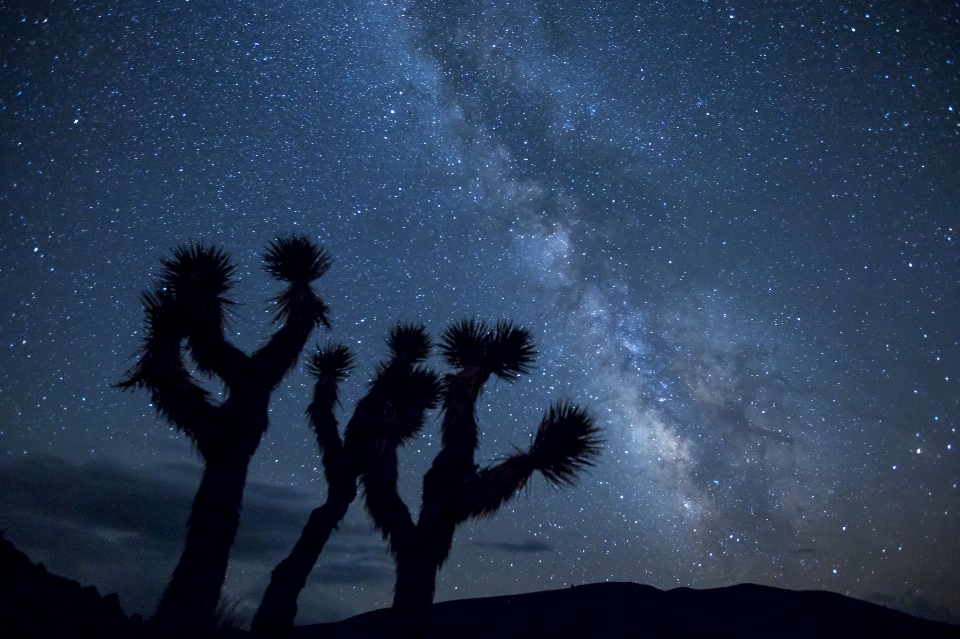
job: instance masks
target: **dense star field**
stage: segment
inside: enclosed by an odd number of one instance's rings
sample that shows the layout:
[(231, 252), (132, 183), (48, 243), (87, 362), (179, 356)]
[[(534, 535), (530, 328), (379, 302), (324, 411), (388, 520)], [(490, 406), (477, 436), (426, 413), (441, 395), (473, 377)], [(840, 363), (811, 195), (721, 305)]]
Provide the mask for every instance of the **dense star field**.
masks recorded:
[[(540, 478), (495, 517), (461, 527), (438, 585), (437, 600), (532, 591), (607, 580), (705, 588), (744, 582), (845, 593), (937, 619), (960, 621), (960, 250), (960, 3), (831, 3), (450, 1), (284, 2), (0, 2), (0, 529), (36, 562), (119, 597), (128, 612), (151, 613), (182, 548), (187, 516), (202, 465), (188, 443), (155, 414), (147, 392), (125, 393), (113, 387), (135, 361), (144, 326), (140, 299), (174, 246), (194, 239), (223, 246), (237, 262), (235, 342), (250, 350), (267, 337), (277, 285), (262, 271), (262, 250), (279, 233), (301, 232), (323, 244), (336, 261), (317, 287), (332, 310), (333, 330), (310, 341), (343, 340), (360, 362), (346, 386), (342, 424), (385, 351), (383, 338), (397, 321), (423, 322), (436, 337), (451, 320), (508, 318), (532, 330), (539, 352), (536, 370), (514, 384), (490, 383), (481, 401), (482, 459), (492, 460), (526, 444), (550, 401), (571, 398), (596, 414), (607, 444), (599, 462), (572, 491), (554, 491)], [(274, 565), (287, 553), (325, 489), (313, 438), (303, 416), (312, 386), (301, 364), (275, 394), (268, 431), (254, 459), (225, 594), (246, 615), (256, 608)], [(301, 598), (299, 623), (334, 620), (390, 603), (394, 567), (358, 500), (324, 552)], [(424, 436), (403, 450), (402, 487), (412, 506), (439, 440), (435, 414)]]

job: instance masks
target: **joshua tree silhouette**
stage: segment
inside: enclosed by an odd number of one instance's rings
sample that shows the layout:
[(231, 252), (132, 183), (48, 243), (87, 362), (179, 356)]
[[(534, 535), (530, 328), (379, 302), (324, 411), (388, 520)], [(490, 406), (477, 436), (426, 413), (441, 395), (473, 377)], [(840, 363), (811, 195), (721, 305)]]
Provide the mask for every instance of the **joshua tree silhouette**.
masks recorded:
[(285, 637), (291, 635), (297, 610), (297, 599), (330, 534), (343, 518), (357, 493), (357, 483), (364, 461), (370, 454), (370, 446), (387, 437), (394, 447), (413, 436), (423, 427), (425, 411), (436, 407), (440, 396), (440, 380), (436, 374), (418, 365), (428, 356), (431, 344), (423, 326), (399, 325), (392, 330), (388, 339), (390, 358), (388, 363), (380, 365), (366, 395), (358, 403), (341, 440), (333, 410), (338, 403), (338, 385), (346, 376), (354, 361), (346, 347), (329, 345), (313, 355), (308, 368), (316, 379), (312, 401), (307, 410), (322, 456), (324, 473), (329, 485), (326, 503), (313, 511), (292, 552), (275, 568), (261, 604), (252, 622), (251, 631), (256, 638)]
[[(308, 337), (319, 323), (329, 327), (326, 305), (310, 286), (328, 270), (331, 262), (325, 251), (302, 236), (276, 239), (265, 252), (265, 268), (271, 277), (288, 284), (274, 300), (277, 309), (274, 321), (283, 323), (266, 344), (249, 356), (228, 342), (224, 335), (226, 310), (235, 303), (227, 298), (235, 268), (223, 250), (196, 243), (174, 249), (172, 258), (161, 260), (162, 270), (154, 290), (142, 293), (147, 325), (139, 362), (128, 371), (119, 387), (147, 389), (158, 412), (190, 439), (204, 460), (203, 476), (191, 509), (184, 551), (159, 604), (152, 623), (162, 636), (190, 638), (211, 633), (228, 562), (228, 555), (237, 531), (248, 465), (268, 424), (268, 406), (271, 394), (294, 365)], [(221, 378), (225, 388), (225, 400), (217, 405), (192, 376), (184, 363), (184, 345), (200, 373)]]
[(378, 528), (387, 539), (397, 567), (393, 608), (398, 634), (405, 637), (426, 637), (429, 630), (429, 609), (434, 597), (437, 573), (448, 556), (456, 527), (470, 518), (493, 514), (526, 484), (535, 470), (555, 485), (570, 485), (584, 467), (592, 465), (602, 443), (592, 419), (584, 410), (564, 401), (554, 404), (544, 415), (531, 446), (488, 468), (479, 468), (473, 460), (480, 441), (474, 409), (484, 386), (492, 374), (510, 383), (529, 370), (535, 355), (529, 332), (504, 321), (492, 327), (469, 319), (450, 325), (442, 337), (442, 355), (455, 371), (446, 375), (443, 382), (442, 447), (424, 478), (420, 514), (416, 524), (397, 491), (397, 448), (404, 439), (388, 429), (388, 420), (381, 421), (363, 464), (361, 480), (367, 509)]

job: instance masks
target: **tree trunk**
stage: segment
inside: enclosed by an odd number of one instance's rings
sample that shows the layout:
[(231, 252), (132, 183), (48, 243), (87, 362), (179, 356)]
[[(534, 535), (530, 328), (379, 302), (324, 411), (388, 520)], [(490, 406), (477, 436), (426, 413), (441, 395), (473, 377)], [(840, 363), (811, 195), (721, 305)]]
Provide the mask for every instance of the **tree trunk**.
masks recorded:
[(397, 578), (392, 609), (397, 637), (404, 639), (425, 639), (429, 636), (430, 626), (429, 612), (434, 599), (437, 572), (440, 566), (429, 559), (427, 554), (418, 549), (405, 550), (396, 554)]
[(332, 486), (326, 503), (313, 511), (293, 550), (272, 572), (271, 579), (251, 626), (251, 636), (265, 639), (275, 637), (279, 639), (289, 637), (292, 633), (297, 610), (297, 599), (329, 536), (343, 518), (356, 495), (356, 483), (337, 490)]
[(178, 564), (158, 606), (153, 622), (162, 637), (189, 639), (210, 635), (216, 623), (216, 612), (228, 564), (228, 558), (239, 524), (241, 505), (249, 458), (238, 460), (208, 462), (205, 466), (200, 486), (194, 500), (189, 521), (185, 547)]

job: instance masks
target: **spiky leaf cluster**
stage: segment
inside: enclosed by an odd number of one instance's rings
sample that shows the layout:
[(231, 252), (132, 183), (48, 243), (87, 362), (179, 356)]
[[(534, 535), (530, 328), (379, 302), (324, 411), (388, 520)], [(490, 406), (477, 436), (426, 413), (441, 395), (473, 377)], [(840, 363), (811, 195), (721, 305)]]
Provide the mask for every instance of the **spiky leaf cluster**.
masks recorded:
[(432, 347), (432, 342), (423, 325), (409, 324), (399, 324), (391, 329), (387, 342), (390, 350), (391, 358), (410, 364), (423, 362), (427, 358)]
[(296, 284), (308, 284), (324, 275), (329, 269), (331, 265), (331, 260), (327, 252), (321, 247), (316, 245), (303, 235), (289, 237), (281, 237), (274, 240), (268, 245), (264, 258), (266, 272), (276, 279)]
[(184, 246), (176, 247), (173, 251), (173, 257), (161, 259), (162, 270), (158, 282), (160, 288), (168, 291), (179, 300), (191, 304), (212, 301), (222, 304), (233, 304), (224, 297), (232, 287), (235, 267), (231, 262), (229, 255), (221, 248), (214, 246), (206, 246), (201, 243), (193, 242)]
[(271, 300), (278, 306), (273, 322), (282, 322), (297, 314), (302, 317), (310, 317), (315, 322), (322, 325), (326, 328), (330, 328), (328, 305), (306, 284), (294, 284)]
[(419, 366), (403, 372), (390, 369), (384, 370), (385, 384), (389, 389), (390, 400), (399, 417), (393, 424), (392, 432), (387, 433), (390, 440), (404, 444), (416, 436), (425, 425), (425, 411), (434, 409), (438, 406), (442, 393), (442, 384), (440, 378), (434, 371)]
[(319, 348), (308, 358), (307, 365), (308, 373), (316, 379), (313, 398), (306, 411), (317, 438), (317, 443), (324, 456), (325, 473), (329, 480), (335, 466), (338, 452), (342, 447), (336, 420), (333, 415), (333, 407), (339, 403), (339, 385), (349, 374), (354, 362), (353, 356), (345, 345), (328, 343), (325, 347)]
[(499, 321), (491, 332), (487, 344), (487, 359), (490, 370), (501, 379), (512, 381), (529, 372), (535, 359), (536, 353), (531, 334), (527, 329), (515, 326), (511, 323), (506, 321)]
[(157, 292), (147, 291), (142, 293), (146, 325), (145, 336), (139, 360), (127, 373), (117, 386), (123, 389), (145, 388), (149, 390), (154, 408), (174, 427), (186, 433), (194, 444), (201, 446), (203, 422), (207, 417), (204, 413), (209, 406), (209, 393), (195, 384), (192, 376), (185, 368), (181, 355), (181, 345), (187, 330), (187, 319), (184, 315), (182, 306), (168, 289)]
[(354, 357), (345, 345), (328, 343), (324, 348), (318, 348), (310, 357), (307, 362), (308, 373), (315, 378), (333, 378), (337, 383), (346, 379), (354, 365)]
[(595, 464), (594, 460), (601, 450), (602, 441), (599, 435), (599, 430), (592, 418), (584, 409), (567, 402), (559, 402), (551, 407), (543, 417), (528, 454), (535, 468), (541, 472), (547, 480), (556, 485), (570, 485), (574, 483), (577, 473), (584, 468)]
[(450, 365), (461, 370), (470, 367), (478, 367), (507, 381), (513, 381), (520, 375), (529, 372), (536, 355), (530, 332), (507, 321), (500, 321), (492, 328), (483, 322), (470, 319), (456, 322), (450, 325), (441, 337), (441, 352)]
[(450, 324), (441, 337), (440, 349), (443, 356), (452, 367), (462, 369), (471, 366), (479, 366), (484, 356), (486, 339), (489, 329), (485, 323), (472, 319), (463, 319)]
[(171, 367), (180, 367), (180, 345), (186, 333), (186, 324), (181, 308), (169, 290), (156, 291), (144, 291), (141, 296), (145, 312), (145, 335), (139, 359), (136, 365), (129, 370), (118, 386), (122, 388), (149, 387), (161, 382), (171, 374)]
[(149, 348), (151, 343), (174, 341), (179, 343), (187, 332), (187, 320), (182, 311), (181, 305), (170, 292), (161, 290), (162, 291), (144, 291), (141, 296), (145, 314), (145, 349)]
[(322, 247), (318, 246), (302, 235), (275, 239), (268, 245), (264, 258), (266, 272), (276, 279), (291, 283), (286, 290), (272, 300), (278, 306), (274, 322), (284, 321), (295, 315), (312, 318), (316, 322), (329, 328), (328, 305), (310, 288), (310, 283), (325, 274), (331, 265), (331, 259)]

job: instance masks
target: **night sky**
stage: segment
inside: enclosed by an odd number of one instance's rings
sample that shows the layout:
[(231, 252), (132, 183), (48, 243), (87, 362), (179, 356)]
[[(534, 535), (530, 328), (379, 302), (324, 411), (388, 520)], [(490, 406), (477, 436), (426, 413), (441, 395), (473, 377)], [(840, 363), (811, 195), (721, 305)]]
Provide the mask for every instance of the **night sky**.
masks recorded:
[[(237, 2), (0, 2), (0, 530), (49, 570), (118, 594), (127, 612), (151, 613), (178, 557), (201, 465), (187, 442), (156, 415), (146, 392), (124, 393), (113, 386), (135, 362), (144, 324), (140, 296), (174, 246), (193, 239), (224, 246), (238, 263), (236, 344), (254, 349), (270, 332), (271, 298), (281, 288), (262, 271), (262, 249), (278, 234), (301, 232), (324, 244), (336, 261), (317, 288), (331, 307), (334, 329), (310, 341), (343, 340), (360, 361), (345, 388), (344, 423), (385, 351), (383, 337), (397, 321), (423, 322), (435, 337), (455, 318), (510, 319), (532, 330), (540, 354), (534, 373), (513, 384), (490, 382), (480, 402), (481, 460), (490, 461), (526, 444), (550, 401), (570, 398), (594, 412), (608, 442), (598, 463), (573, 490), (554, 490), (541, 478), (494, 518), (463, 525), (439, 581), (437, 600), (524, 592), (608, 580), (703, 588), (746, 582), (843, 593), (960, 623), (960, 4), (943, 2), (597, 2), (495, 1)], [(326, 492), (312, 435), (303, 416), (312, 386), (301, 362), (272, 400), (271, 424), (253, 461), (225, 594), (249, 618), (277, 564)], [(323, 553), (300, 600), (300, 623), (338, 619), (390, 603), (394, 565), (358, 501)], [(440, 439), (435, 414), (425, 434), (402, 453), (402, 488), (411, 506)]]

